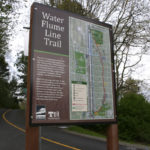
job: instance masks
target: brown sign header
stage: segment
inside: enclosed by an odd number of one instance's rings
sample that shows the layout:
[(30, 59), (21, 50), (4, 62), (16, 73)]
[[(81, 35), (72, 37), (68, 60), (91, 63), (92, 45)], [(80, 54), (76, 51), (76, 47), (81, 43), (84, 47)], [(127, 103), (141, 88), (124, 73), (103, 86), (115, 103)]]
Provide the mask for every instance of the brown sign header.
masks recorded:
[(49, 51), (49, 49), (51, 49), (50, 51), (55, 53), (59, 53), (68, 55), (68, 49), (67, 51), (68, 45), (68, 31), (67, 33), (68, 27), (68, 18), (67, 14), (64, 14), (60, 16), (60, 12), (53, 8), (49, 9), (49, 7), (36, 3), (34, 3), (32, 7), (33, 7), (33, 11), (32, 18), (33, 16), (32, 31), (32, 35), (34, 35), (32, 39), (32, 49), (35, 49), (45, 51)]

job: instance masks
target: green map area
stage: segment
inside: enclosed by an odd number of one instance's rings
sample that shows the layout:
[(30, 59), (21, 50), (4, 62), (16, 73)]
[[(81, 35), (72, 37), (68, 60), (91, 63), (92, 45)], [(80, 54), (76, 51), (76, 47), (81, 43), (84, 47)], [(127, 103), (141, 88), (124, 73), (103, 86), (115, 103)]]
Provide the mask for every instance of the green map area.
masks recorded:
[(91, 30), (92, 36), (93, 38), (96, 42), (96, 44), (100, 44), (98, 45), (103, 44), (103, 33), (99, 31), (92, 29)]
[(76, 66), (76, 73), (86, 74), (86, 67), (85, 58), (84, 54), (79, 52), (75, 52)]
[(69, 19), (69, 67), (70, 89), (70, 120), (77, 120), (110, 119), (114, 119), (114, 110), (112, 82), (112, 69), (110, 45), (109, 29), (95, 24), (71, 17)]

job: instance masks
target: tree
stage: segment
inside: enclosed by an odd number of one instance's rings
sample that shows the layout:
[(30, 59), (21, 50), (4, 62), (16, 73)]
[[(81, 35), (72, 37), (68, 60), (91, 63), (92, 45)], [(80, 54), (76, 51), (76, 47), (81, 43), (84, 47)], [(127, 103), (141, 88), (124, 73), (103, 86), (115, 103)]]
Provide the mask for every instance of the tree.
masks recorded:
[(14, 77), (9, 83), (8, 80), (7, 81), (6, 77), (4, 78), (0, 78), (0, 98), (1, 96), (0, 101), (0, 109), (1, 107), (8, 108), (18, 108), (18, 104), (16, 92), (17, 90), (17, 81)]
[(114, 1), (106, 0), (105, 1), (99, 0), (99, 4), (96, 4), (92, 3), (96, 0), (91, 0), (87, 2), (85, 6), (91, 10), (92, 12), (96, 10), (98, 12), (97, 15), (100, 19), (100, 21), (112, 24), (113, 25), (114, 43), (115, 67), (116, 76), (116, 80), (117, 96), (119, 96), (125, 81), (128, 77), (134, 71), (134, 67), (138, 65), (142, 58), (142, 55), (146, 53), (149, 49), (150, 45), (150, 32), (149, 28), (150, 18), (149, 11), (150, 5), (148, 1), (140, 0), (139, 1), (133, 0), (132, 1), (126, 0), (123, 1), (117, 0)]
[(131, 141), (145, 143), (150, 143), (150, 103), (146, 100), (145, 99), (143, 95), (139, 94), (131, 93), (129, 93), (125, 95), (124, 96), (118, 103), (118, 118), (119, 132), (119, 136), (121, 139)]
[(8, 79), (9, 75), (8, 63), (5, 61), (5, 56), (2, 54), (0, 54), (0, 78), (3, 78)]
[(148, 83), (146, 79), (146, 81), (143, 80), (140, 84), (141, 92), (146, 98), (150, 103), (150, 91), (149, 93), (150, 89), (150, 87), (149, 84), (150, 86), (149, 81)]
[(124, 83), (122, 87), (122, 95), (121, 93), (122, 96), (128, 93), (133, 93), (138, 94), (140, 91), (140, 85), (141, 81), (139, 80), (132, 79), (131, 77), (127, 79)]
[(17, 67), (19, 74), (18, 76), (21, 81), (18, 86), (18, 92), (19, 90), (18, 96), (24, 97), (25, 99), (27, 92), (26, 94), (27, 90), (27, 67), (28, 57), (24, 55), (24, 53), (22, 50), (18, 55), (18, 56), (17, 60), (15, 64)]
[[(82, 5), (81, 1), (73, 0), (49, 0), (49, 5), (51, 5), (51, 6), (59, 8), (63, 10), (70, 11), (70, 12), (78, 14), (84, 16), (95, 19), (99, 19), (95, 16), (95, 12), (90, 11)], [(95, 0), (95, 4), (97, 4), (97, 3)]]
[(8, 15), (11, 11), (12, 6), (11, 5), (9, 2), (7, 4), (6, 0), (2, 0), (1, 2), (0, 0), (0, 78), (3, 78), (1, 79), (5, 78), (5, 79), (7, 78), (8, 80), (9, 74), (8, 64), (5, 59), (5, 55), (8, 50), (8, 28), (9, 20)]
[(8, 98), (9, 92), (8, 88), (8, 84), (6, 80), (2, 78), (0, 78), (0, 98), (1, 96), (0, 101), (0, 108), (3, 107), (7, 106), (6, 105), (6, 101)]
[(133, 1), (125, 0), (122, 1), (118, 0), (104, 0), (106, 1), (101, 0), (97, 1), (98, 0), (90, 0), (86, 1), (82, 0), (50, 0), (52, 6), (56, 6), (56, 7), (77, 13), (81, 15), (87, 16), (91, 18), (99, 18), (100, 21), (112, 24), (113, 28), (113, 32), (114, 38), (113, 40), (114, 46), (115, 66), (116, 78), (117, 98), (121, 92), (122, 89), (125, 81), (128, 77), (129, 76), (131, 76), (132, 72), (135, 71), (135, 67), (138, 65), (142, 58), (143, 54), (146, 54), (150, 47), (150, 29), (149, 31), (150, 16), (149, 12), (150, 4), (148, 1), (142, 0), (136, 1), (138, 0), (131, 0)]
[(11, 21), (10, 20), (10, 14), (12, 13), (13, 9), (14, 0), (1, 0), (0, 3), (0, 53), (1, 55), (5, 55), (8, 50), (9, 34), (9, 29), (10, 25), (9, 27)]
[(17, 99), (18, 96), (17, 93), (18, 89), (18, 85), (17, 80), (15, 77), (12, 77), (11, 81), (9, 83), (9, 91), (10, 97), (14, 99), (16, 102), (17, 103), (18, 103), (17, 101), (18, 97)]
[(99, 12), (99, 16), (101, 19), (101, 21), (107, 22), (112, 24), (113, 26), (114, 40), (114, 47), (115, 63), (116, 79), (117, 95), (119, 95), (122, 89), (124, 83), (127, 77), (134, 71), (134, 67), (141, 61), (142, 57), (142, 55), (148, 51), (150, 44), (150, 35), (149, 24), (150, 20), (149, 9), (149, 5), (148, 1), (141, 0), (139, 1), (133, 0), (131, 1), (127, 0), (121, 1), (117, 0), (115, 1), (111, 1), (108, 5), (108, 1), (102, 2), (101, 7)]
[(1, 0), (0, 3), (0, 98), (0, 107), (6, 107), (10, 108), (11, 107), (15, 108), (17, 105), (16, 101), (16, 97), (14, 95), (14, 85), (12, 88), (12, 83), (14, 83), (14, 80), (11, 81), (13, 82), (9, 82), (9, 74), (10, 76), (8, 64), (6, 61), (5, 56), (8, 51), (9, 34), (8, 30), (9, 32), (10, 22), (11, 22), (9, 16), (13, 9), (13, 5), (14, 1), (12, 0)]

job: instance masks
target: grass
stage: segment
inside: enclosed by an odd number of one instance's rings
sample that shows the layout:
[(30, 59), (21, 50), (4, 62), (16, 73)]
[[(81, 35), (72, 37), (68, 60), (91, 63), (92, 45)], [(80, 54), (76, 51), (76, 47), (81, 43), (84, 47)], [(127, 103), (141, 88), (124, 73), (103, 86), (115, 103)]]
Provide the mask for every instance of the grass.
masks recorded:
[(19, 107), (21, 110), (25, 110), (26, 104), (26, 102), (24, 101), (20, 102), (19, 103)]
[[(82, 134), (88, 135), (101, 138), (106, 139), (106, 136), (102, 135), (104, 134), (99, 133), (86, 129), (83, 128), (79, 126), (70, 126), (67, 130)], [(141, 145), (150, 146), (149, 144), (145, 144), (131, 141), (126, 141), (119, 139), (120, 142), (123, 142), (131, 144), (136, 144)]]
[(88, 135), (98, 137), (107, 139), (105, 138), (107, 137), (99, 133), (86, 129), (83, 128), (78, 126), (71, 126), (67, 129), (70, 131), (73, 131), (78, 133)]

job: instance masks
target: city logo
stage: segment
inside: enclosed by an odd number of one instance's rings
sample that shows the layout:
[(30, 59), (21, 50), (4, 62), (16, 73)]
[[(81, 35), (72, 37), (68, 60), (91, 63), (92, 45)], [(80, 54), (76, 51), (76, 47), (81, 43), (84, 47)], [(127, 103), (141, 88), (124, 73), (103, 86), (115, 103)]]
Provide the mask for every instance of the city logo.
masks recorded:
[(59, 111), (49, 111), (48, 114), (48, 119), (60, 119)]

